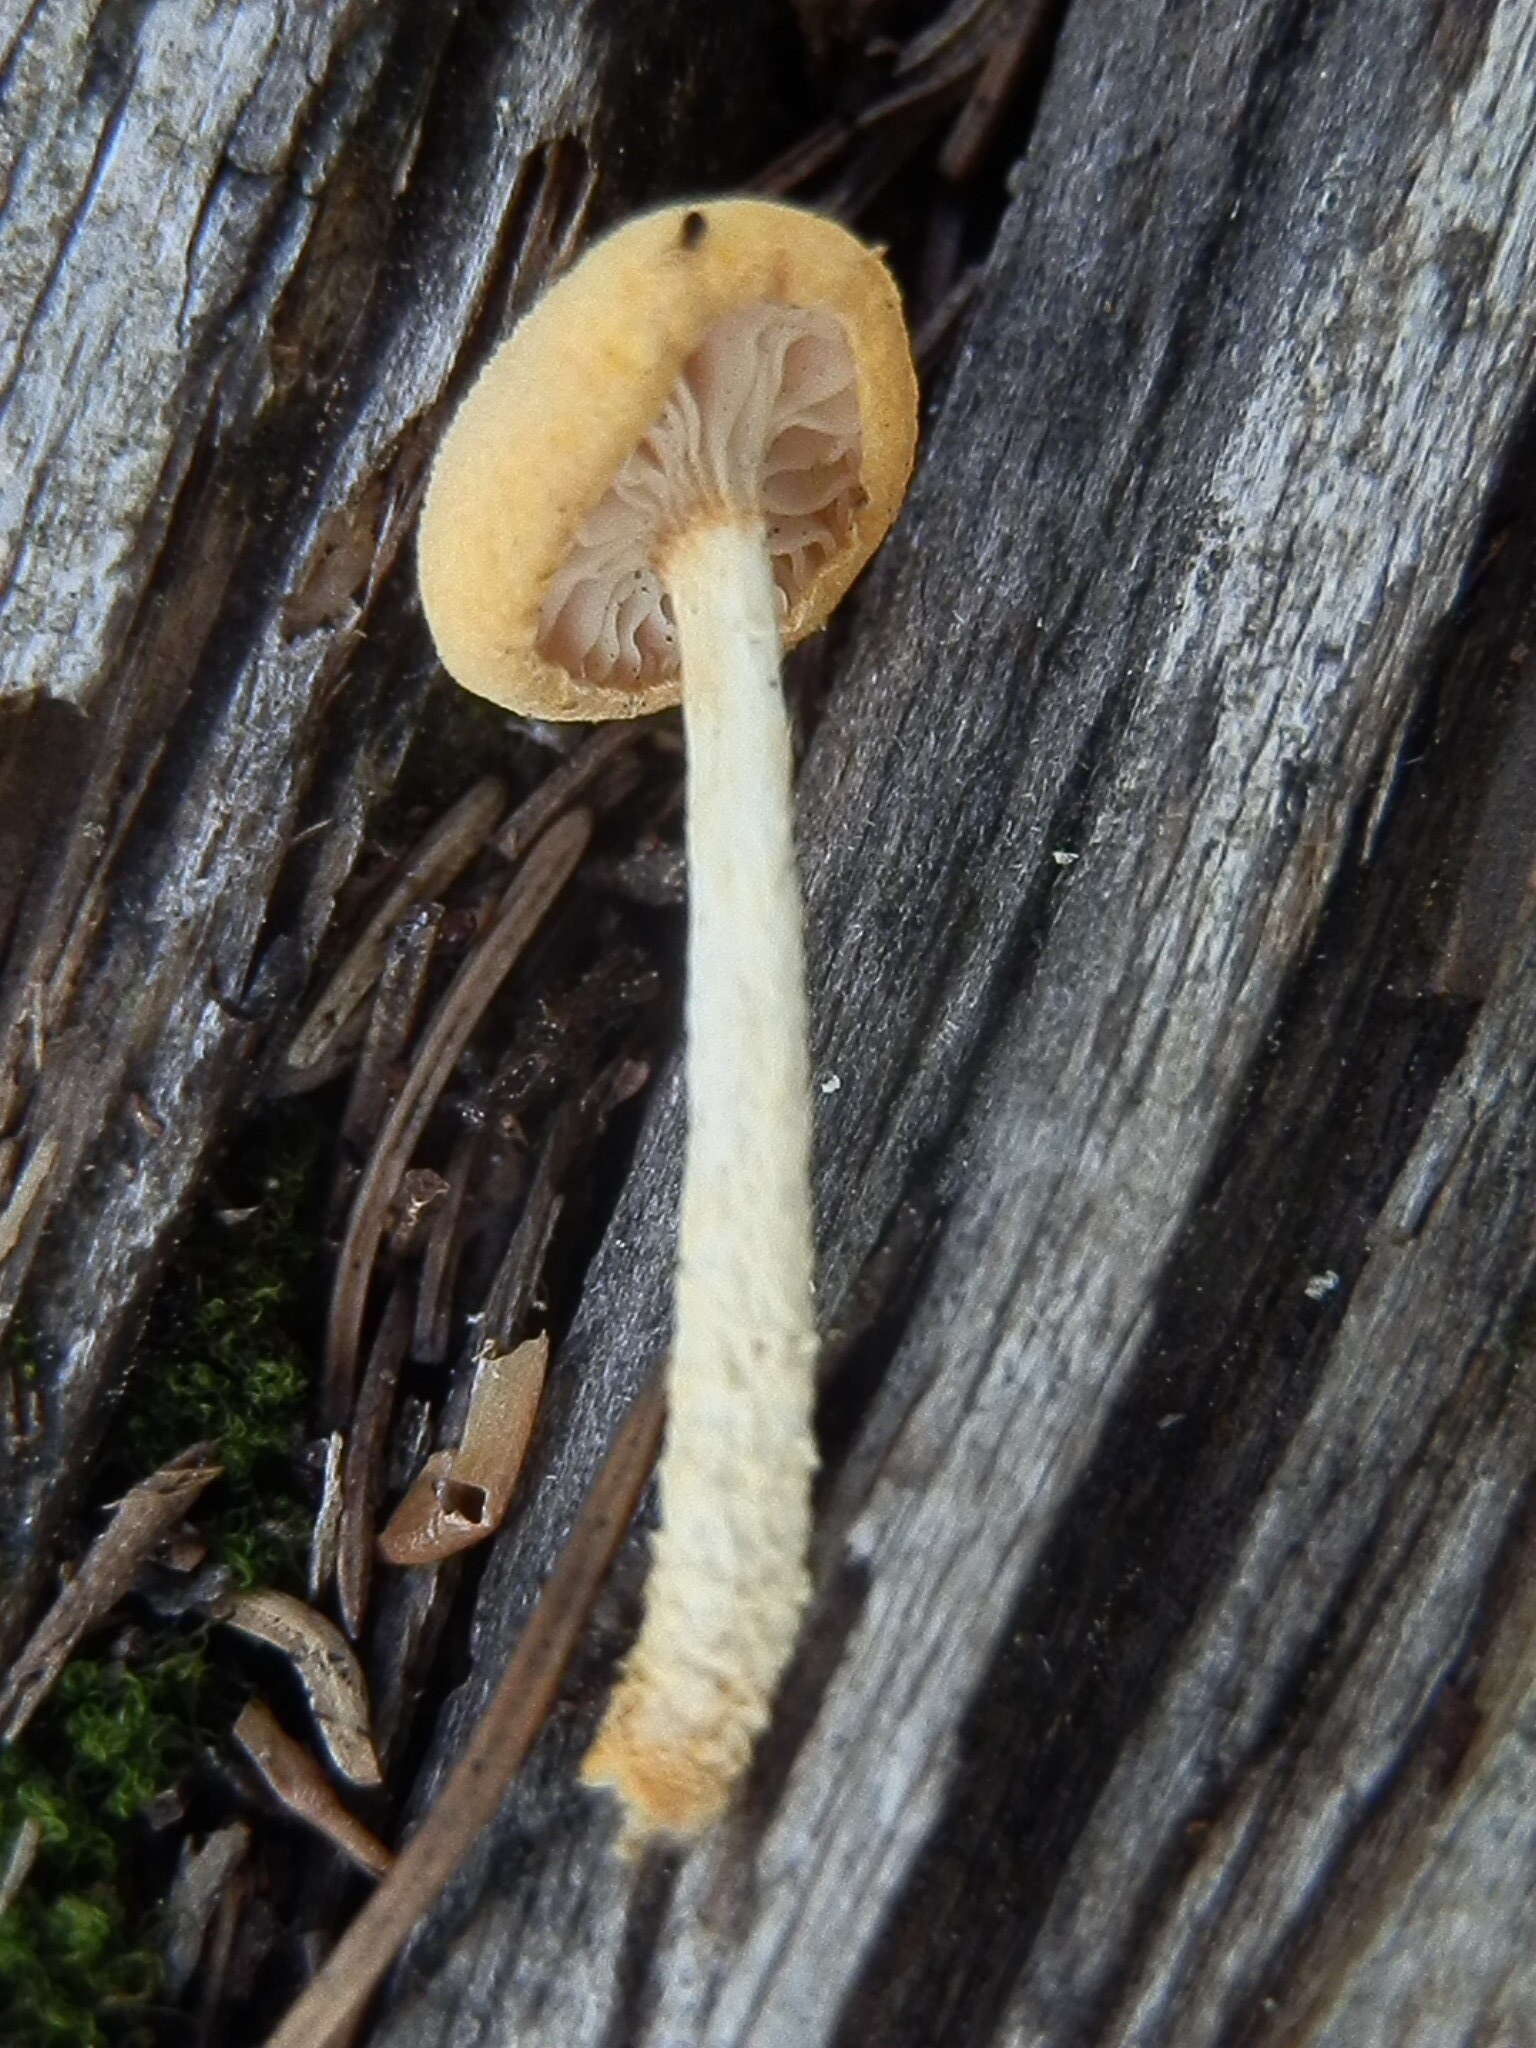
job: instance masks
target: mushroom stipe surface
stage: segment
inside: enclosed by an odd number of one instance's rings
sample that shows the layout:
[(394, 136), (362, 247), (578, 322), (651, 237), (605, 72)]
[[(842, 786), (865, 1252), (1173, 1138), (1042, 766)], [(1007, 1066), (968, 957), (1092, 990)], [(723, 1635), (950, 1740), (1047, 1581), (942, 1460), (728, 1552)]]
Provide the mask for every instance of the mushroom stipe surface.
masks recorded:
[(527, 316), (472, 387), (441, 445), (423, 511), (419, 559), (424, 606), (442, 659), (459, 683), (524, 715), (549, 719), (626, 719), (682, 701), (688, 756), (689, 969), (686, 1065), (688, 1119), (661, 1507), (643, 1626), (583, 1773), (621, 1795), (628, 1839), (694, 1833), (722, 1812), (767, 1718), (806, 1603), (815, 1354), (808, 1063), (801, 915), (792, 841), (790, 733), (779, 684), (780, 650), (820, 627), (883, 537), (903, 497), (916, 443), (916, 383), (896, 289), (878, 256), (829, 219), (768, 201), (724, 200), (671, 208), (635, 219), (594, 246)]

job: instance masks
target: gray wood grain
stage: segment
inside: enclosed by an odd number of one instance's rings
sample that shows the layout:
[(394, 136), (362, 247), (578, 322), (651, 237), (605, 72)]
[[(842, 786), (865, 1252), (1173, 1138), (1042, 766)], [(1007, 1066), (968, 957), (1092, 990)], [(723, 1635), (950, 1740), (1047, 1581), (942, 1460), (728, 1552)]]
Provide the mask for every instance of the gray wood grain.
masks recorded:
[[(211, 1144), (303, 979), (372, 802), (387, 787), (419, 717), (442, 719), (404, 547), (438, 411), (581, 228), (696, 181), (721, 182), (783, 145), (792, 32), (775, 7), (754, 3), (724, 19), (679, 1), (639, 14), (552, 0), (503, 9), (281, 0), (44, 0), (8, 14), (0, 47), (0, 281), (6, 315), (0, 358), (0, 1247), (0, 1326), (17, 1311), (42, 1364), (43, 1415), (0, 1448), (0, 1487), (8, 1503), (0, 1584), (0, 1652), (36, 1609), (68, 1513), (110, 1412), (126, 1340)], [(31, 1388), (9, 1384), (4, 1405), (26, 1424)]]
[[(934, 1222), (905, 1305), (830, 1404), (820, 1602), (741, 1813), (689, 1856), (623, 1869), (606, 1855), (611, 1820), (571, 1780), (632, 1606), (634, 1560), (524, 1782), (409, 1961), (377, 2030), (384, 2042), (733, 2044), (1234, 2042), (1536, 2039), (1528, 1962), (1533, 1776), (1519, 1553), (1529, 1543), (1533, 960), (1512, 934), (1528, 896), (1507, 762), (1522, 730), (1533, 535), (1522, 497), (1536, 299), (1536, 27), (1524, 6), (1224, 5), (1140, 9), (1076, 0), (959, 363), (937, 401), (909, 509), (842, 628), (838, 684), (806, 765), (801, 800), (817, 987), (821, 1236), (830, 1315), (905, 1202)], [(662, 1101), (555, 1374), (539, 1484), (498, 1543), (477, 1608), (476, 1669), (439, 1733), (445, 1757), (499, 1665), (623, 1399), (663, 1344), (677, 1127)], [(1442, 973), (1449, 932), (1490, 869), (1515, 877), (1484, 927), (1503, 979)]]
[[(801, 779), (816, 994), (821, 1295), (834, 1330), (887, 1297), (826, 1393), (816, 1613), (739, 1813), (691, 1856), (616, 1865), (609, 1816), (573, 1779), (633, 1615), (644, 1555), (633, 1544), (535, 1760), (376, 2016), (382, 2042), (826, 2046), (1536, 2043), (1530, 1558), (1536, 1059), (1532, 878), (1536, 27), (1520, 1), (1230, 0), (1139, 8), (1073, 0), (965, 339), (933, 397), (911, 506), (826, 651), (835, 683)], [(141, 1304), (217, 1135), (303, 979), (373, 802), (418, 728), (473, 756), (424, 645), (403, 545), (442, 406), (557, 257), (591, 226), (653, 195), (728, 182), (794, 138), (791, 18), (778, 7), (375, 5), (39, 0), (0, 15), (0, 1317), (17, 1309), (43, 1363), (41, 1432), (4, 1445), (0, 1649), (37, 1610)], [(469, 1680), (443, 1714), (420, 1805), (504, 1658), (619, 1412), (664, 1345), (679, 1123), (667, 1085), (555, 1366), (530, 1487), (481, 1583)]]
[(1243, 1535), (1134, 1735), (1124, 1746), (1073, 1851), (1024, 1973), (1006, 2039), (1030, 2043), (1076, 2038), (1062, 2018), (1104, 2011), (1085, 2039), (1214, 2042), (1261, 2013), (1272, 2037), (1344, 2043), (1501, 2038), (1493, 2010), (1520, 2040), (1532, 2016), (1529, 1947), (1536, 1856), (1530, 1754), (1529, 1594), (1517, 1577), (1529, 1540), (1528, 1494), (1535, 1413), (1521, 1376), (1535, 1263), (1530, 1235), (1536, 928), (1527, 933), (1386, 1204), (1325, 1365), (1278, 1468), (1251, 1507)]

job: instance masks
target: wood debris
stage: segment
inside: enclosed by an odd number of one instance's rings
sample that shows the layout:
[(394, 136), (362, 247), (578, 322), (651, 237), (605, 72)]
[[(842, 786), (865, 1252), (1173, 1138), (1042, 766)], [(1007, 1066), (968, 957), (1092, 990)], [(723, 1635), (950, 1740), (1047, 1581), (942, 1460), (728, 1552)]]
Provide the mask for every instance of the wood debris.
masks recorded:
[(6, 1913), (19, 1895), (34, 1864), (43, 1839), (41, 1823), (34, 1817), (26, 1816), (21, 1821), (12, 1840), (0, 1873), (0, 1918)]
[(466, 1203), (472, 1173), (481, 1152), (482, 1132), (472, 1126), (461, 1133), (446, 1168), (444, 1198), (433, 1211), (424, 1246), (417, 1287), (412, 1346), (413, 1357), (426, 1363), (441, 1363), (449, 1349), (453, 1290), (467, 1214)]
[(385, 962), (369, 1011), (365, 1032), (356, 1060), (338, 1135), (336, 1165), (327, 1206), (327, 1228), (342, 1228), (359, 1174), (401, 1085), (408, 1063), (406, 1048), (417, 1026), (444, 921), (444, 905), (435, 902), (420, 906), (398, 925), (389, 940)]
[(351, 1403), (362, 1320), (373, 1264), (399, 1180), (441, 1092), (491, 998), (518, 959), (579, 862), (592, 834), (591, 814), (578, 810), (558, 820), (535, 846), (505, 892), (492, 924), (454, 978), (421, 1042), (412, 1071), (390, 1113), (357, 1190), (338, 1260), (326, 1341), (325, 1398), (327, 1413), (338, 1420)]
[(58, 1154), (58, 1141), (51, 1135), (46, 1135), (34, 1146), (25, 1166), (16, 1177), (0, 1215), (0, 1262), (8, 1257), (20, 1241), (31, 1213), (46, 1184)]
[(387, 1772), (392, 1768), (407, 1745), (418, 1713), (435, 1705), (434, 1674), (441, 1672), (436, 1657), (450, 1619), (463, 1576), (462, 1561), (450, 1558), (445, 1564), (411, 1571), (393, 1571), (382, 1577), (374, 1596), (367, 1646), (375, 1744)]
[(328, 1433), (324, 1440), (321, 1496), (312, 1527), (307, 1574), (307, 1590), (311, 1603), (318, 1601), (334, 1576), (342, 1505), (341, 1487), (343, 1456), (346, 1444), (345, 1433), (338, 1429)]
[(408, 1288), (396, 1283), (370, 1351), (346, 1443), (342, 1479), (336, 1565), (338, 1603), (344, 1628), (355, 1641), (359, 1637), (366, 1608), (374, 1549), (375, 1519), (388, 1431), (400, 1371), (405, 1359), (411, 1332), (412, 1305)]
[(581, 741), (566, 761), (541, 780), (531, 793), (516, 807), (491, 842), (506, 860), (520, 860), (540, 834), (590, 786), (610, 762), (632, 750), (643, 733), (632, 724), (616, 723), (598, 729)]
[(165, 1971), (166, 1989), (172, 1997), (180, 1997), (199, 1965), (210, 1925), (235, 1870), (243, 1863), (250, 1848), (251, 1830), (244, 1822), (235, 1822), (214, 1831), (196, 1847), (190, 1837), (184, 1841), (174, 1877), (161, 1910), (160, 1952)]
[(268, 2042), (267, 2048), (317, 2048), (345, 2037), (403, 1942), (429, 1910), (481, 1829), (491, 1819), (549, 1712), (567, 1664), (649, 1477), (661, 1440), (665, 1404), (659, 1373), (637, 1395), (606, 1456), (517, 1645), (439, 1796), (379, 1886)]
[(498, 777), (486, 777), (471, 787), (430, 829), (406, 856), (394, 880), (289, 1045), (285, 1063), (298, 1072), (321, 1065), (333, 1043), (375, 983), (383, 966), (391, 933), (410, 907), (433, 896), (461, 873), (480, 850), (507, 803), (507, 790)]
[(271, 1791), (292, 1816), (325, 1836), (366, 1873), (377, 1877), (390, 1867), (393, 1857), (383, 1843), (345, 1806), (312, 1753), (283, 1727), (269, 1707), (259, 1699), (249, 1701), (234, 1724), (234, 1736)]
[(221, 1475), (222, 1467), (212, 1462), (214, 1445), (197, 1443), (134, 1487), (117, 1505), (109, 1523), (91, 1546), (75, 1574), (56, 1599), (0, 1687), (0, 1740), (12, 1741), (23, 1731), (88, 1629), (103, 1619), (131, 1587), (138, 1571), (204, 1490)]

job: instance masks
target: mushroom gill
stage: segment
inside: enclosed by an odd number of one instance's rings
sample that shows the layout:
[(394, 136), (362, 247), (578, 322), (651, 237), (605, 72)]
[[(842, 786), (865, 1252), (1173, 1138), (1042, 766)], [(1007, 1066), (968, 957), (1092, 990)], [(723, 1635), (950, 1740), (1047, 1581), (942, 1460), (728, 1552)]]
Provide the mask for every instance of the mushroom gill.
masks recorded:
[(549, 585), (540, 613), (539, 650), (580, 680), (616, 685), (651, 683), (676, 675), (678, 660), (674, 616), (657, 567), (657, 552), (700, 509), (762, 517), (781, 617), (847, 534), (860, 501), (861, 438), (854, 358), (838, 318), (824, 309), (758, 302), (719, 318), (687, 362), (657, 421), (642, 438), (580, 530), (569, 555)]

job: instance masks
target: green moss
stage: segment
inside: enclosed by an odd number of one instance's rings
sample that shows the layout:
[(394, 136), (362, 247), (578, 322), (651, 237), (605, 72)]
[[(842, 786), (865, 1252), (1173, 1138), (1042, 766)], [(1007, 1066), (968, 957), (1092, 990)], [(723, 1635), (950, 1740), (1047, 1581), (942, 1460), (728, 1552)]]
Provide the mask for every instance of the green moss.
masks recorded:
[(120, 1662), (77, 1659), (61, 1676), (53, 1698), (54, 1710), (63, 1716), (62, 1740), (73, 1782), (84, 1787), (96, 1810), (109, 1820), (130, 1821), (159, 1793), (174, 1784), (193, 1756), (201, 1705), (209, 1686), (209, 1666), (201, 1644), (183, 1648), (178, 1637), (155, 1648), (151, 1661), (139, 1668)]
[(311, 1512), (295, 1485), (296, 1462), (304, 1439), (313, 1377), (319, 1239), (311, 1217), (322, 1129), (312, 1116), (288, 1114), (268, 1130), (251, 1183), (233, 1202), (207, 1212), (196, 1222), (148, 1324), (135, 1370), (126, 1439), (135, 1476), (141, 1476), (198, 1439), (213, 1439), (227, 1478), (199, 1521), (241, 1584), (297, 1585), (301, 1576)]
[[(167, 2037), (155, 2018), (161, 1983), (153, 1917), (177, 1848), (174, 1834), (155, 1836), (142, 1817), (151, 1800), (186, 1783), (202, 1751), (223, 1742), (240, 1706), (240, 1689), (210, 1654), (202, 1637), (143, 1619), (149, 1632), (133, 1658), (90, 1653), (73, 1659), (18, 1744), (0, 1752), (0, 1868), (28, 1817), (43, 1830), (38, 1856), (18, 1898), (0, 1920), (0, 2040), (8, 2048), (133, 2048)], [(319, 1235), (312, 1219), (326, 1128), (299, 1104), (247, 1138), (221, 1179), (220, 1200), (197, 1218), (148, 1319), (128, 1390), (123, 1425), (101, 1471), (99, 1497), (108, 1501), (196, 1440), (214, 1439), (226, 1476), (195, 1510), (196, 1526), (239, 1585), (299, 1585), (312, 1517), (297, 1465), (306, 1432), (318, 1326)], [(243, 1163), (243, 1184), (229, 1184)]]
[(128, 1933), (121, 1903), (110, 1886), (42, 1898), (34, 1880), (0, 1922), (0, 2024), (10, 2048), (106, 2048), (106, 2044), (151, 2043), (157, 2036), (147, 2021), (146, 2008), (159, 1990), (159, 1964), (153, 1952), (137, 1945)]
[[(204, 1436), (215, 1440), (231, 1485), (242, 1489), (260, 1480), (263, 1465), (290, 1454), (296, 1418), (302, 1414), (307, 1391), (306, 1371), (296, 1358), (262, 1351), (260, 1336), (237, 1321), (241, 1305), (219, 1299), (204, 1305), (184, 1355), (156, 1358), (149, 1369), (153, 1377), (145, 1389), (146, 1406), (130, 1423), (130, 1442), (146, 1470), (173, 1454), (173, 1447)], [(263, 1304), (253, 1297), (248, 1305), (259, 1317)]]
[(73, 1659), (18, 1744), (0, 1752), (0, 1856), (7, 1856), (24, 1821), (35, 1821), (42, 1832), (36, 1860), (16, 1902), (0, 1920), (0, 2037), (12, 2048), (44, 2044), (146, 2043), (155, 2039), (149, 2009), (162, 1988), (151, 1898), (136, 1896), (124, 1872), (153, 1862), (155, 1848), (140, 1817), (150, 1801), (182, 1782), (202, 1747), (216, 1738), (237, 1703), (236, 1688), (212, 1666), (200, 1642), (167, 1633), (135, 1663), (99, 1654)]
[(299, 1592), (314, 1520), (311, 1508), (288, 1499), (270, 1501), (264, 1506), (249, 1504), (229, 1508), (221, 1517), (218, 1532), (218, 1552), (238, 1587), (276, 1586)]

